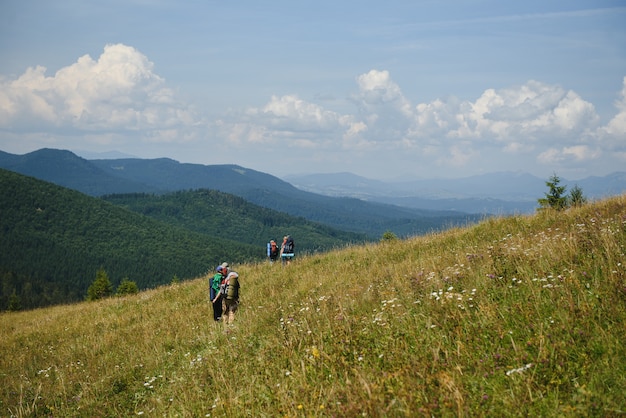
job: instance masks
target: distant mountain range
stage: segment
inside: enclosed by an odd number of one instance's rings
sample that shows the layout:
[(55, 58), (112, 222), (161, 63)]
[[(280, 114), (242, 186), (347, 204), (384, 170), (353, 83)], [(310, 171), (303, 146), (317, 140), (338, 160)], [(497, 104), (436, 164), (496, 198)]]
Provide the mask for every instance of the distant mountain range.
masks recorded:
[[(545, 195), (548, 190), (546, 184), (547, 179), (542, 179), (526, 173), (506, 172), (499, 172), (457, 179), (430, 179), (400, 182), (386, 182), (364, 178), (350, 173), (316, 174), (286, 177), (285, 179), (299, 189), (330, 196), (347, 196), (375, 202), (383, 202), (405, 207), (435, 210), (453, 210), (470, 213), (504, 214), (531, 213), (538, 208), (537, 200)], [(590, 177), (575, 181), (562, 178), (560, 184), (566, 186), (568, 191), (575, 186), (580, 187), (587, 198), (595, 200), (626, 193), (626, 172), (616, 172), (603, 177)]]
[(276, 210), (346, 231), (366, 234), (369, 238), (378, 238), (388, 230), (399, 236), (417, 235), (478, 221), (482, 215), (446, 210), (435, 210), (397, 206), (386, 202), (368, 201), (350, 197), (333, 197), (301, 190), (274, 176), (235, 165), (215, 165), (185, 164), (167, 158), (153, 159), (138, 159), (134, 158), (116, 159), (86, 160), (69, 151), (50, 149), (43, 149), (24, 155), (15, 155), (0, 151), (0, 167), (49, 182), (93, 196), (128, 193), (164, 193), (182, 190), (211, 189), (235, 195), (257, 205)]

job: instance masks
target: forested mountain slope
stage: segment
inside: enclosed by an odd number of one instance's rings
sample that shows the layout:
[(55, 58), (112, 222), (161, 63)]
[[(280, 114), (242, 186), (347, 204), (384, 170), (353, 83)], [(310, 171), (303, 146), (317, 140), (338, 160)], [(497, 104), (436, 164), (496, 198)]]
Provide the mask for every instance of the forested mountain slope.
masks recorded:
[(170, 159), (162, 158), (151, 160), (139, 159), (93, 160), (92, 162), (109, 175), (116, 175), (131, 181), (144, 184), (150, 187), (168, 191), (204, 188), (217, 190), (239, 196), (254, 204), (286, 213), (343, 230), (367, 234), (370, 239), (377, 239), (388, 230), (400, 236), (418, 235), (480, 220), (482, 216), (450, 211), (435, 211), (402, 207), (376, 202), (368, 202), (354, 198), (325, 196), (300, 190), (290, 184), (271, 175), (235, 165), (216, 165), (184, 164)]
[(366, 240), (365, 235), (346, 232), (251, 204), (239, 197), (212, 190), (184, 191), (160, 195), (144, 194), (109, 195), (105, 197), (108, 202), (26, 176), (0, 169), (0, 227), (3, 235), (0, 244), (0, 277), (3, 285), (0, 289), (0, 310), (5, 309), (13, 291), (22, 301), (22, 307), (27, 308), (82, 299), (98, 268), (103, 267), (117, 284), (125, 277), (145, 288), (168, 282), (175, 276), (181, 279), (196, 276), (224, 260), (231, 262), (256, 261), (265, 259), (265, 245), (270, 238), (280, 239), (285, 233), (295, 236), (299, 253), (322, 251)]
[(217, 236), (240, 242), (257, 246), (261, 256), (269, 239), (281, 240), (283, 235), (291, 234), (297, 242), (298, 253), (329, 250), (347, 244), (367, 242), (367, 235), (344, 231), (270, 209), (252, 204), (240, 197), (213, 190), (199, 189), (201, 190), (181, 191), (159, 195), (153, 194), (128, 194), (103, 196), (103, 199), (120, 206), (167, 223), (212, 236)]
[(154, 192), (159, 190), (150, 186), (109, 174), (91, 162), (81, 158), (66, 150), (43, 149), (22, 155), (15, 155), (0, 151), (0, 167), (9, 170), (49, 182), (93, 196), (98, 196), (109, 193)]
[(371, 239), (376, 239), (389, 230), (399, 236), (418, 235), (480, 220), (483, 216), (451, 211), (438, 211), (402, 207), (376, 202), (368, 202), (354, 198), (324, 196), (300, 190), (290, 184), (271, 175), (235, 165), (208, 165), (180, 163), (167, 158), (143, 159), (85, 160), (68, 151), (43, 149), (21, 156), (0, 152), (0, 167), (35, 177), (94, 196), (110, 194), (135, 192), (142, 193), (164, 193), (182, 190), (211, 189), (237, 195), (254, 204), (327, 225), (342, 230), (365, 234)]
[(108, 202), (26, 176), (0, 169), (0, 276), (1, 282), (0, 309), (6, 308), (7, 299), (14, 292), (20, 297), (22, 307), (27, 308), (84, 299), (89, 284), (94, 280), (96, 271), (103, 266), (115, 284), (125, 278), (135, 281), (141, 289), (169, 282), (176, 276), (181, 279), (196, 277), (224, 260), (239, 261), (259, 259), (259, 247), (233, 241), (223, 237), (215, 237), (170, 225), (117, 206)]

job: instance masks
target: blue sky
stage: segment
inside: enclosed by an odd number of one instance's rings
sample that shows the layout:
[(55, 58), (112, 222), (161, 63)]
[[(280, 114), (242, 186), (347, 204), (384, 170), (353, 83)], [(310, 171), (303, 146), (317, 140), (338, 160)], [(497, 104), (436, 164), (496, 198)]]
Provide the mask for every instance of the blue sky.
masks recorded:
[(234, 164), (280, 176), (313, 173), (349, 172), (375, 179), (458, 177), (501, 171), (528, 172), (546, 178), (554, 173), (569, 180), (621, 171), (626, 167), (626, 4), (622, 1), (533, 1), (515, 2), (488, 0), (446, 1), (252, 1), (80, 0), (20, 0), (0, 3), (0, 151), (21, 154), (45, 147), (67, 149), (90, 158), (113, 151), (142, 158), (170, 157), (181, 162), (208, 164)]

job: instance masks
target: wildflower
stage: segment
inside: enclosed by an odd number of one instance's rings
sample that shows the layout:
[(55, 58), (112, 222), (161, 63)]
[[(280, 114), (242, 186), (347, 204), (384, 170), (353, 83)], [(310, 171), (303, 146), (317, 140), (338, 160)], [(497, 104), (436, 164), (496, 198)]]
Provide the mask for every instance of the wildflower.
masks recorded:
[(316, 348), (318, 347), (313, 347), (312, 350), (312, 354), (314, 358), (319, 358), (320, 356), (320, 351)]
[(528, 369), (534, 365), (531, 363), (529, 363), (519, 368), (513, 369), (506, 372), (506, 375), (509, 376), (512, 374), (516, 373), (520, 373)]

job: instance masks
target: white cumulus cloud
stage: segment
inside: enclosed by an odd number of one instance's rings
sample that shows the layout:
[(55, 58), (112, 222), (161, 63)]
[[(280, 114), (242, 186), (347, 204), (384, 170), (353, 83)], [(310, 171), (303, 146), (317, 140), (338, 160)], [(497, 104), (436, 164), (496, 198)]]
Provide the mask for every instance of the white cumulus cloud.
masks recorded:
[(328, 108), (334, 104), (320, 98), (307, 100), (296, 94), (272, 95), (264, 105), (234, 110), (219, 116), (202, 115), (179, 97), (156, 72), (154, 63), (130, 45), (114, 44), (106, 46), (99, 57), (83, 56), (50, 76), (43, 65), (29, 68), (16, 78), (0, 77), (0, 128), (5, 132), (4, 141), (22, 141), (43, 146), (92, 144), (96, 147), (139, 144), (173, 144), (168, 150), (178, 151), (177, 143), (193, 143), (198, 150), (193, 153), (199, 160), (202, 155), (236, 155), (241, 164), (261, 158), (273, 159), (276, 149), (287, 149), (295, 171), (312, 160), (322, 163), (333, 161), (342, 166), (351, 162), (379, 167), (379, 161), (402, 163), (412, 170), (429, 167), (472, 167), (483, 163), (491, 169), (507, 169), (506, 157), (555, 170), (562, 167), (602, 166), (604, 161), (626, 161), (626, 76), (616, 106), (617, 112), (604, 127), (593, 105), (572, 90), (534, 80), (521, 85), (486, 89), (474, 100), (464, 100), (451, 96), (427, 102), (411, 102), (387, 70), (373, 69), (356, 77), (354, 91), (341, 102), (341, 111)]
[[(353, 113), (340, 114), (294, 95), (274, 96), (263, 107), (249, 109), (246, 115), (247, 130), (237, 124), (237, 143), (287, 143), (291, 149), (301, 148), (318, 152), (339, 151), (359, 153), (367, 152), (410, 159), (416, 164), (434, 162), (440, 165), (468, 166), (480, 160), (486, 151), (491, 155), (516, 155), (544, 165), (583, 163), (601, 158), (604, 152), (593, 139), (597, 136), (599, 118), (593, 105), (574, 92), (558, 86), (531, 80), (522, 85), (499, 89), (487, 89), (474, 101), (462, 101), (453, 96), (424, 103), (412, 105), (388, 71), (373, 70), (356, 77), (356, 91), (349, 98), (354, 105)], [(615, 118), (610, 126), (619, 126), (620, 118)], [(626, 110), (626, 105), (620, 101), (621, 108)]]
[(561, 141), (569, 141), (573, 137), (585, 135), (587, 131), (596, 127), (599, 119), (592, 104), (585, 101), (572, 91), (565, 91), (561, 87), (546, 84), (531, 80), (524, 85), (500, 90), (488, 89), (474, 102), (461, 103), (456, 119), (459, 125), (450, 130), (449, 136), (464, 138), (473, 138), (484, 141), (513, 142), (524, 142), (540, 140)]
[(616, 101), (615, 105), (618, 111), (615, 117), (613, 117), (604, 129), (604, 133), (619, 140), (622, 148), (626, 146), (626, 75), (623, 79), (623, 87), (621, 91), (621, 97)]
[(177, 102), (173, 91), (165, 86), (165, 81), (154, 72), (153, 65), (147, 57), (132, 47), (121, 44), (106, 45), (103, 52), (96, 61), (88, 55), (81, 56), (75, 63), (61, 69), (51, 76), (46, 75), (46, 67), (29, 68), (15, 80), (0, 80), (0, 127), (25, 132), (139, 132), (145, 139), (169, 142), (178, 140), (182, 137), (172, 133), (178, 127), (197, 123), (197, 117), (187, 105)]

